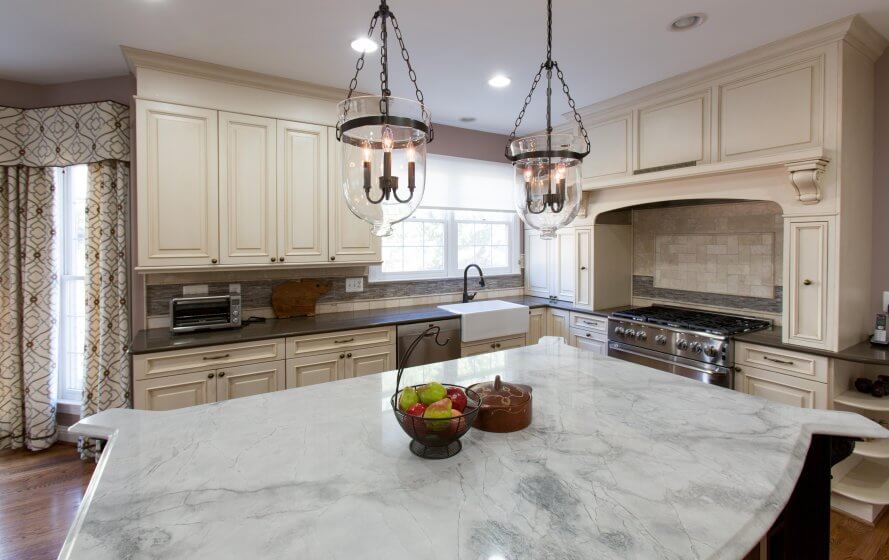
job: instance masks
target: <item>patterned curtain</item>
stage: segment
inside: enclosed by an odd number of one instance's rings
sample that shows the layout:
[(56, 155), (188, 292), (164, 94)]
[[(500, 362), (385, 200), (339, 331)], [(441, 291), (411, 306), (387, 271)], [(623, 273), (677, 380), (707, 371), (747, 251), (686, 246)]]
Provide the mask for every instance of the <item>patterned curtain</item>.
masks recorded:
[[(85, 373), (81, 415), (85, 417), (110, 408), (128, 407), (130, 399), (130, 383), (128, 355), (129, 331), (127, 250), (129, 175), (129, 163), (113, 160), (89, 164), (89, 189), (87, 203), (87, 231), (88, 243), (86, 265), (86, 328)], [(89, 454), (82, 443), (82, 453)]]
[(56, 368), (58, 301), (59, 301), (55, 228), (54, 223), (54, 190), (52, 169), (18, 166), (0, 166), (0, 449), (25, 447), (30, 450), (40, 450), (51, 446), (57, 440), (56, 419)]

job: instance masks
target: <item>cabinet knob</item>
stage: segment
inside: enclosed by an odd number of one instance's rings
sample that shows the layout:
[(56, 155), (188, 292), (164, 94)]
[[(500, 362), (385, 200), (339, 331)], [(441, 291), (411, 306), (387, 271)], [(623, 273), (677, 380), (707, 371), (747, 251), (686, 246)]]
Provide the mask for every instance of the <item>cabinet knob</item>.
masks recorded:
[(215, 377), (215, 374), (214, 373), (210, 373), (207, 375), (208, 379), (211, 379)]
[(585, 266), (581, 266), (580, 269), (582, 271), (587, 270), (587, 267)]
[(275, 257), (271, 257), (271, 262), (276, 262), (276, 258)]
[(501, 346), (501, 344), (499, 343), (497, 343), (495, 344), (496, 348), (500, 348)]
[(284, 262), (285, 260), (286, 259), (282, 256), (278, 258), (279, 262)]
[(330, 259), (332, 261), (336, 260), (335, 259), (335, 256), (331, 256)]
[(218, 260), (216, 258), (212, 258), (211, 261), (212, 264), (217, 264)]
[(225, 376), (225, 372), (220, 372), (218, 375), (219, 378), (221, 378)]
[(496, 345), (493, 343), (490, 344), (491, 348), (496, 348)]
[(341, 359), (342, 359), (346, 356), (344, 354), (340, 354), (339, 357)]
[(346, 357), (349, 358), (353, 357), (352, 356), (352, 353), (347, 353)]
[(803, 284), (807, 286), (811, 285), (813, 283), (812, 280), (808, 279), (804, 279), (806, 280), (803, 280)]

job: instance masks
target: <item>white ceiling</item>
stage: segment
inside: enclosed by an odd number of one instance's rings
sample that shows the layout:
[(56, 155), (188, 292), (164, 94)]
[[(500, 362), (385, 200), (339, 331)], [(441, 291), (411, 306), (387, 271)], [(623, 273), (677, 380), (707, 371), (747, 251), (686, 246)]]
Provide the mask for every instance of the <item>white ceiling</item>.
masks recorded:
[[(364, 33), (377, 2), (365, 0), (0, 0), (3, 28), (0, 38), (0, 78), (44, 84), (125, 74), (127, 69), (119, 44), (333, 86), (347, 87), (357, 57), (348, 44)], [(889, 37), (889, 2), (883, 0), (636, 0), (625, 2), (599, 0), (554, 0), (554, 56), (560, 63), (579, 107), (703, 65), (857, 12), (879, 31)], [(495, 132), (509, 132), (545, 51), (545, 1), (539, 0), (389, 0), (398, 18), (421, 86), (436, 122)], [(678, 15), (703, 11), (709, 16), (705, 26), (681, 33), (667, 31), (668, 24)], [(413, 96), (396, 48), (392, 53), (396, 61), (390, 72), (394, 95)], [(378, 86), (378, 53), (373, 54), (361, 75), (360, 89), (374, 92)], [(542, 127), (542, 103), (534, 103), (526, 118), (526, 131)], [(485, 83), (496, 72), (506, 73), (514, 82), (505, 90), (494, 90)], [(568, 109), (557, 89), (556, 114)], [(478, 119), (469, 125), (458, 120), (466, 116)], [(542, 102), (542, 89), (534, 97)]]

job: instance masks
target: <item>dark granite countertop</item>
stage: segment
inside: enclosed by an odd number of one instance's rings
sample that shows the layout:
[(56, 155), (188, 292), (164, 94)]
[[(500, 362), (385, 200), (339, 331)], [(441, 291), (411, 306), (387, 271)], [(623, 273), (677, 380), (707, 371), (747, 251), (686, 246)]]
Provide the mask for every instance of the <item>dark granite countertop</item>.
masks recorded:
[[(453, 318), (460, 316), (438, 308), (438, 304), (322, 314), (311, 317), (303, 317), (288, 319), (268, 319), (263, 323), (252, 323), (241, 328), (186, 334), (172, 335), (168, 328), (160, 328), (141, 330), (134, 336), (130, 350), (131, 354), (144, 354), (186, 348), (200, 347), (340, 331), (372, 327), (387, 326)], [(550, 307), (572, 311), (607, 316), (611, 310), (595, 311), (577, 307), (570, 303), (529, 296), (501, 298), (501, 300), (527, 305), (532, 308)]]
[(769, 329), (734, 336), (735, 341), (745, 342), (817, 355), (823, 356), (834, 359), (867, 364), (884, 365), (889, 366), (889, 347), (872, 344), (868, 341), (863, 341), (857, 344), (837, 352), (828, 351), (788, 344), (782, 342), (782, 329), (779, 325)]

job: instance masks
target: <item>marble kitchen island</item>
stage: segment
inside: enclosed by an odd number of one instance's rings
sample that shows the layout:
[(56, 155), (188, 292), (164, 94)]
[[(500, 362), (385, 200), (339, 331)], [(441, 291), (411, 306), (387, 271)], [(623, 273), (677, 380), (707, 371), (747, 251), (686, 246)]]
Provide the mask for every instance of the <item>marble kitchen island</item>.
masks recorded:
[(886, 438), (889, 432), (857, 414), (796, 409), (559, 344), (543, 344), (405, 370), (406, 384), (435, 379), (465, 385), (495, 377), (533, 385), (534, 419), (529, 429), (509, 435), (471, 430), (463, 439), (463, 451), (451, 459), (430, 462), (414, 456), (387, 403), (396, 382), (392, 372), (167, 412), (113, 410), (87, 418), (72, 428), (76, 433), (110, 439), (60, 556), (65, 559), (157, 558), (161, 559), (320, 558), (442, 559), (549, 558), (559, 559), (742, 558), (769, 531), (789, 500), (805, 463), (813, 434)]

